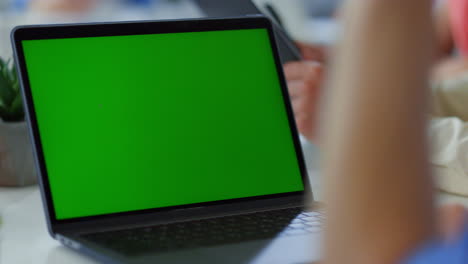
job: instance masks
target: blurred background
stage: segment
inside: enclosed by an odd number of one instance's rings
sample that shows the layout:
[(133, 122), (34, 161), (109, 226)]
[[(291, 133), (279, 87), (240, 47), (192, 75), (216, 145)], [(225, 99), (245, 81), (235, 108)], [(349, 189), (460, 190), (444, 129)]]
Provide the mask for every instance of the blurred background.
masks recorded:
[[(6, 59), (11, 57), (11, 48), (9, 35), (12, 28), (18, 25), (33, 24), (116, 21), (170, 19), (203, 17), (204, 15), (193, 0), (189, 0), (0, 0), (0, 56)], [(296, 40), (311, 43), (328, 43), (333, 40), (334, 30), (333, 16), (335, 7), (341, 0), (270, 0), (276, 7), (287, 29)]]
[[(10, 61), (12, 57), (12, 50), (10, 42), (10, 32), (15, 26), (22, 25), (99, 22), (149, 20), (195, 18), (205, 17), (205, 14), (198, 5), (201, 0), (0, 0), (0, 63)], [(334, 19), (337, 7), (342, 0), (219, 0), (216, 4), (224, 9), (228, 6), (239, 9), (243, 1), (245, 7), (254, 3), (261, 9), (268, 5), (274, 8), (285, 29), (294, 40), (303, 43), (325, 45), (333, 43), (337, 34), (337, 24)], [(5, 156), (11, 157), (13, 171), (12, 178), (7, 184), (0, 178), (0, 186), (20, 186), (35, 183), (33, 158), (27, 135), (27, 128), (24, 122), (3, 123), (0, 117), (0, 140), (8, 143), (10, 145), (0, 144), (0, 152), (11, 153)], [(302, 138), (303, 149), (309, 171), (318, 170), (319, 156), (319, 151), (313, 144)], [(311, 177), (312, 186), (320, 186), (320, 177)], [(318, 188), (314, 188), (315, 196), (320, 199), (321, 194)], [(17, 97), (21, 97), (18, 89), (11, 88)], [(0, 95), (5, 94), (6, 88), (0, 89)], [(14, 69), (11, 69), (11, 76), (15, 75)], [(23, 121), (22, 118), (16, 121)]]

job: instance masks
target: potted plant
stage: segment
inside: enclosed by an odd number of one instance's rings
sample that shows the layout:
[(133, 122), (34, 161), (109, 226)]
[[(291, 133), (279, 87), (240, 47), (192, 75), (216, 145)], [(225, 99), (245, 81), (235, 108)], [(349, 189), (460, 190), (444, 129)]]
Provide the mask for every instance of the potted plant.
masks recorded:
[(0, 58), (0, 186), (21, 186), (30, 185), (36, 183), (36, 176), (31, 144), (29, 138), (27, 125), (24, 121), (24, 112), (18, 78), (16, 72), (15, 66), (11, 63)]

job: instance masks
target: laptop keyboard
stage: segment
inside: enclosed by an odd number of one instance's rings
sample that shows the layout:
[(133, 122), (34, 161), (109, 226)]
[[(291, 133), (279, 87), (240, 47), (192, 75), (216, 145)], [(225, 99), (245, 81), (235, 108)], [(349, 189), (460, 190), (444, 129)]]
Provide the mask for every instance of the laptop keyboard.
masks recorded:
[(97, 233), (84, 235), (85, 239), (127, 255), (134, 256), (150, 253), (219, 245), (272, 238), (278, 236), (293, 236), (320, 232), (324, 216), (318, 212), (303, 212), (301, 208), (288, 208), (284, 209), (230, 216), (174, 223), (147, 227)]

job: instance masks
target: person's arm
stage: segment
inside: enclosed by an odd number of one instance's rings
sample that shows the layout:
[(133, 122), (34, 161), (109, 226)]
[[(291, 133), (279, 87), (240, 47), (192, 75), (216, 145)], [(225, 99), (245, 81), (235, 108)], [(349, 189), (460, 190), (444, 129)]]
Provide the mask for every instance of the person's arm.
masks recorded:
[(344, 35), (336, 50), (327, 98), (323, 123), (324, 176), (327, 183), (327, 209), (328, 221), (326, 226), (324, 264), (394, 264), (421, 243), (433, 236), (433, 188), (428, 160), (428, 146), (426, 136), (426, 121), (428, 89), (428, 74), (433, 58), (431, 0), (353, 0), (348, 2), (343, 13)]

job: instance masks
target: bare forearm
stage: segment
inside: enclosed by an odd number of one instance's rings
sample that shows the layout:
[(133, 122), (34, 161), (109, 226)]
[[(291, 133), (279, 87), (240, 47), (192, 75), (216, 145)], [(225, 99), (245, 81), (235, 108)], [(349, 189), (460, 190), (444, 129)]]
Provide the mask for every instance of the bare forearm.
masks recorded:
[(412, 246), (431, 235), (432, 200), (432, 188), (427, 161), (427, 149), (425, 133), (426, 93), (426, 85), (428, 70), (432, 60), (431, 31), (431, 0), (353, 0), (345, 7), (344, 16), (345, 28), (343, 40), (337, 48), (327, 109), (325, 136), (325, 175), (328, 181), (328, 198), (329, 222), (326, 239), (326, 263), (392, 263)]

